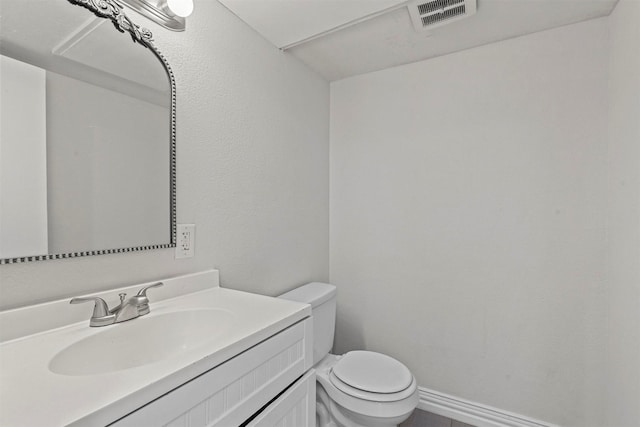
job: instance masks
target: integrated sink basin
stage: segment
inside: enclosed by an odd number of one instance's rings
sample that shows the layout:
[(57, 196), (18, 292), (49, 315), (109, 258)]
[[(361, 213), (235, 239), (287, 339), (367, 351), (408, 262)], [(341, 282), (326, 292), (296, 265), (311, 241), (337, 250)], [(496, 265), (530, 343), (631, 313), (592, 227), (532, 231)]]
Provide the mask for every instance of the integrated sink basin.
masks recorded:
[(176, 356), (187, 351), (192, 351), (205, 344), (222, 336), (231, 329), (235, 316), (232, 312), (224, 309), (212, 308), (208, 309), (195, 309), (154, 314), (129, 321), (101, 328), (97, 333), (70, 344), (55, 355), (49, 363), (49, 370), (56, 374), (71, 376), (83, 376), (104, 374), (147, 365)]

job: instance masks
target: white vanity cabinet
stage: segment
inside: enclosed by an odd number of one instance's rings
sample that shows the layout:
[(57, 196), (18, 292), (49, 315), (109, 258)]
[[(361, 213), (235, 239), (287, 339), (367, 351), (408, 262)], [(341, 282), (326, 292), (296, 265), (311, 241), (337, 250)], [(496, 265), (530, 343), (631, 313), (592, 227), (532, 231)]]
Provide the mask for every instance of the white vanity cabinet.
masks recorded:
[(165, 426), (187, 426), (191, 427), (210, 426), (231, 427), (243, 425), (266, 427), (285, 425), (300, 427), (315, 426), (315, 372), (310, 370), (312, 354), (312, 333), (311, 318), (303, 320), (197, 377), (112, 424), (115, 427)]
[[(0, 425), (13, 427), (54, 426), (84, 427), (93, 426), (143, 427), (174, 426), (265, 427), (274, 426), (306, 427), (315, 425), (315, 374), (313, 370), (313, 335), (311, 307), (306, 304), (233, 290), (220, 288), (218, 271), (211, 270), (163, 280), (165, 286), (154, 289), (150, 313), (144, 317), (101, 328), (90, 328), (88, 322), (92, 307), (81, 305), (70, 305), (68, 299), (0, 312), (0, 324), (12, 326), (0, 329)], [(139, 284), (91, 295), (114, 302), (120, 293), (134, 294), (147, 284)]]

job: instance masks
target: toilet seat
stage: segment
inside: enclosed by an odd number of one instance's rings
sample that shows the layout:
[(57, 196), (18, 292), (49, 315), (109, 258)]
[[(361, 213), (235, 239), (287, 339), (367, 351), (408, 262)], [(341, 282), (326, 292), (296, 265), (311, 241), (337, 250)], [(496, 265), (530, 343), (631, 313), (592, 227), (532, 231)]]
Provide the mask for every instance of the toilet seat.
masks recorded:
[(329, 372), (328, 378), (331, 383), (336, 389), (345, 394), (352, 397), (363, 400), (380, 403), (399, 401), (411, 396), (415, 391), (417, 387), (414, 378), (406, 389), (400, 392), (394, 393), (378, 393), (357, 389), (341, 381), (333, 372)]
[(334, 366), (332, 370), (336, 377), (343, 383), (360, 390), (375, 393), (397, 393), (403, 391), (411, 384), (413, 377), (408, 368), (400, 362), (384, 354), (370, 351), (351, 351), (342, 356)]
[(415, 380), (407, 367), (398, 361), (384, 354), (367, 351), (352, 351), (342, 356), (329, 371), (329, 379), (334, 386), (341, 391), (351, 396), (371, 401), (382, 402), (398, 401), (410, 396), (414, 391), (411, 387)]

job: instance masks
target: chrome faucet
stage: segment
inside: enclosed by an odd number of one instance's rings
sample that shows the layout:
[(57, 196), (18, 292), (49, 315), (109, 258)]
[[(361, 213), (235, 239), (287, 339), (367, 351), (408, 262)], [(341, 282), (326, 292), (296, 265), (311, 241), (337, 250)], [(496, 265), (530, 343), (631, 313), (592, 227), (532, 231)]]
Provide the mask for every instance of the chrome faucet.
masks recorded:
[(142, 288), (134, 297), (126, 299), (126, 293), (119, 293), (120, 304), (112, 309), (109, 309), (107, 304), (102, 298), (98, 297), (74, 298), (70, 300), (70, 304), (75, 304), (87, 302), (95, 302), (93, 313), (90, 322), (90, 327), (97, 327), (109, 325), (133, 319), (150, 313), (149, 300), (145, 292), (151, 288), (162, 286), (162, 281)]

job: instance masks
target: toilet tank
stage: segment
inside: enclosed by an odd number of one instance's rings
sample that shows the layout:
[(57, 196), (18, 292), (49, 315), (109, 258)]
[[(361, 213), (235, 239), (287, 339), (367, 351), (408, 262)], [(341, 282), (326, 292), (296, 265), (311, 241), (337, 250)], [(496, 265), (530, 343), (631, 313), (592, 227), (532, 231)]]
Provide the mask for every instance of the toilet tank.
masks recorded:
[(302, 286), (279, 296), (279, 298), (310, 304), (312, 306), (313, 326), (313, 363), (314, 365), (327, 355), (330, 351), (333, 345), (335, 327), (336, 307), (336, 296), (337, 292), (336, 287), (330, 284), (317, 282), (313, 282)]

